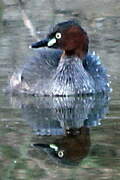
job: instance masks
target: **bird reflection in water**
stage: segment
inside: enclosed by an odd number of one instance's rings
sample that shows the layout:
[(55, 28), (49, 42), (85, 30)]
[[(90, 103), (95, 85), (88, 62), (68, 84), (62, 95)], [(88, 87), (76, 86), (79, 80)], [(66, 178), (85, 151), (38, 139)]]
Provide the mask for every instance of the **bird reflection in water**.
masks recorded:
[(56, 140), (53, 141), (53, 144), (34, 144), (35, 147), (44, 149), (48, 154), (55, 158), (55, 162), (57, 157), (57, 162), (61, 162), (65, 164), (74, 165), (78, 163), (85, 157), (86, 157), (89, 151), (90, 145), (90, 139), (89, 128), (85, 127), (81, 127), (78, 129), (72, 129), (66, 130), (66, 134), (60, 138)]
[(33, 130), (38, 137), (36, 142), (34, 142), (33, 147), (36, 147), (48, 153), (48, 156), (52, 158), (54, 162), (60, 162), (64, 164), (79, 164), (82, 159), (86, 157), (89, 152), (90, 146), (90, 127), (97, 126), (101, 124), (101, 119), (103, 119), (108, 110), (109, 97), (105, 94), (99, 94), (95, 96), (67, 97), (12, 97), (12, 104), (17, 105), (21, 108), (23, 118), (26, 120), (29, 125)]

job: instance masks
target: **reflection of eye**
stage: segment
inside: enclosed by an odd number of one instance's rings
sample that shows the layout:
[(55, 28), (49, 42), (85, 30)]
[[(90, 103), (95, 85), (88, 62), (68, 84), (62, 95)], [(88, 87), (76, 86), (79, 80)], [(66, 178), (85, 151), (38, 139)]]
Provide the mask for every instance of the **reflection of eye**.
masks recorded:
[(63, 158), (64, 154), (64, 152), (65, 151), (62, 150), (58, 151), (58, 156), (59, 158)]
[(56, 32), (56, 36), (55, 34), (56, 39), (60, 39), (62, 35), (60, 35), (62, 34), (58, 32), (57, 34)]

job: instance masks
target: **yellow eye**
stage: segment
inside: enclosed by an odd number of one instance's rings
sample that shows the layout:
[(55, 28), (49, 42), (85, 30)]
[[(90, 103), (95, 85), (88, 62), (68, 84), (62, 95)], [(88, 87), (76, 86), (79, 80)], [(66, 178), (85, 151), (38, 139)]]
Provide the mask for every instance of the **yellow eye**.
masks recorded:
[(59, 33), (56, 33), (55, 37), (57, 38), (55, 39), (61, 39), (61, 35), (62, 37), (61, 33), (57, 32)]

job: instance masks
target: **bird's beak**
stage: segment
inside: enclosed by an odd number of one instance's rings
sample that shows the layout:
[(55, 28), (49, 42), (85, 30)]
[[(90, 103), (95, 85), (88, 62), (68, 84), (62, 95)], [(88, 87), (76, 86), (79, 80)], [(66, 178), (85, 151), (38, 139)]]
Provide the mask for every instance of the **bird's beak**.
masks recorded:
[(47, 47), (51, 47), (55, 45), (56, 43), (56, 39), (54, 38), (50, 39), (46, 38), (46, 39), (33, 43), (32, 44), (30, 47), (30, 48), (34, 48)]
[(49, 41), (47, 37), (46, 39), (44, 39), (42, 40), (31, 44), (30, 48), (35, 48), (46, 47)]

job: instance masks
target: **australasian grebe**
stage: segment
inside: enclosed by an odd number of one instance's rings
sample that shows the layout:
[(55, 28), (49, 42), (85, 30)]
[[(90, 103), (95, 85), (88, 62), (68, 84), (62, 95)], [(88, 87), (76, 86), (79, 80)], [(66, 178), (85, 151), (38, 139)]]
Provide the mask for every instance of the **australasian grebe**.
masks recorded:
[(32, 44), (31, 48), (41, 48), (37, 52), (36, 56), (31, 58), (31, 60), (23, 66), (23, 68), (19, 71), (13, 74), (10, 80), (10, 84), (11, 90), (15, 91), (19, 93), (25, 93), (35, 95), (44, 95), (63, 96), (76, 95), (87, 94), (104, 93), (109, 91), (109, 84), (105, 68), (101, 64), (99, 57), (92, 53), (88, 52), (88, 46), (89, 42), (87, 34), (76, 21), (71, 20), (57, 24), (47, 36), (46, 39), (40, 41)]

